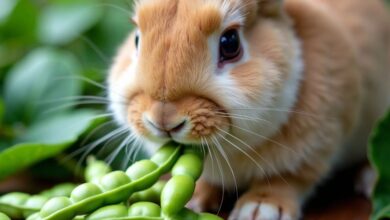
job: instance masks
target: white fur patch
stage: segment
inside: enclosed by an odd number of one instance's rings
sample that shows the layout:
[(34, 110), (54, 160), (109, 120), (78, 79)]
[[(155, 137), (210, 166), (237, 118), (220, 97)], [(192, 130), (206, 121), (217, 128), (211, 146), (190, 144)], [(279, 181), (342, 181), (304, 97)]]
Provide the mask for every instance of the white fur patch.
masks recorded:
[(271, 204), (263, 203), (261, 204), (260, 205), (258, 211), (259, 212), (259, 216), (262, 216), (259, 219), (279, 219), (279, 215), (280, 215), (278, 207), (275, 206)]
[[(272, 204), (266, 203), (262, 203), (248, 202), (238, 209), (235, 209), (229, 217), (228, 219), (231, 220), (279, 220), (281, 214), (278, 207)], [(288, 220), (287, 215), (284, 219)]]
[[(130, 89), (133, 84), (134, 86), (135, 81), (137, 65), (137, 51), (133, 51), (133, 53), (127, 54), (132, 61), (130, 65), (125, 69), (123, 73), (119, 73), (122, 76), (120, 80), (112, 81), (108, 82), (109, 88), (109, 94), (110, 104), (109, 108), (114, 114), (115, 119), (121, 124), (124, 125), (128, 124), (127, 117), (128, 100), (127, 93), (129, 87)], [(134, 130), (131, 126), (129, 126), (132, 131)], [(138, 43), (141, 44), (141, 41)]]

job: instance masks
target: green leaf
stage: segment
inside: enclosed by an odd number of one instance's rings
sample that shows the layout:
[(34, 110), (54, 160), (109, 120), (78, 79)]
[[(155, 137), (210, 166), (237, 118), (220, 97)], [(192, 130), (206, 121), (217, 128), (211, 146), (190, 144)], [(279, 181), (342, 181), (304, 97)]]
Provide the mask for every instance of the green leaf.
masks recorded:
[(126, 12), (129, 3), (120, 1), (115, 3), (115, 7), (107, 7), (104, 18), (97, 25), (89, 34), (88, 32), (88, 38), (93, 42), (97, 44), (103, 53), (108, 57), (114, 56), (117, 51), (117, 49), (123, 42), (130, 32), (134, 27), (129, 21), (129, 12)]
[(59, 4), (59, 3), (48, 6), (43, 12), (40, 19), (39, 26), (38, 34), (39, 38), (42, 42), (51, 44), (62, 45), (66, 44), (72, 41), (78, 37), (84, 32), (89, 29), (97, 23), (101, 17), (102, 13), (102, 8), (97, 5), (96, 3), (83, 1), (84, 2), (73, 2), (66, 4)]
[(4, 103), (1, 97), (0, 99), (0, 127), (1, 127), (4, 115), (5, 110)]
[(18, 1), (19, 0), (2, 0), (1, 6), (0, 9), (0, 24), (4, 22), (6, 20), (13, 10), (15, 6)]
[(44, 120), (33, 126), (21, 137), (20, 141), (24, 141), (24, 143), (17, 144), (0, 153), (0, 179), (1, 179), (15, 172), (42, 160), (58, 154), (73, 144), (86, 130), (93, 125), (97, 112), (95, 111), (82, 110), (69, 113)]
[[(35, 34), (38, 14), (38, 8), (34, 1), (18, 0), (10, 0), (13, 3), (8, 3), (9, 5), (7, 7), (7, 3), (9, 0), (0, 0), (0, 6), (4, 11), (4, 15), (3, 22), (0, 22), (0, 39), (2, 42), (7, 39), (13, 44), (16, 42), (21, 43), (25, 43), (29, 44), (34, 42), (36, 38)], [(3, 9), (4, 5), (5, 3), (5, 10)]]
[(370, 146), (369, 150), (369, 154), (370, 160), (378, 174), (378, 178), (375, 189), (374, 188), (373, 199), (374, 211), (371, 217), (372, 220), (379, 220), (386, 219), (390, 218), (390, 162), (389, 158), (390, 154), (390, 111), (385, 118), (384, 117), (373, 132)]
[(9, 72), (8, 76), (5, 80), (5, 96), (6, 116), (7, 122), (11, 122), (20, 121), (27, 124), (42, 117), (47, 117), (51, 114), (59, 114), (70, 109), (75, 101), (69, 98), (80, 94), (81, 88), (81, 82), (77, 79), (80, 69), (76, 60), (71, 54), (51, 49), (37, 49), (29, 54), (25, 59), (21, 61)]

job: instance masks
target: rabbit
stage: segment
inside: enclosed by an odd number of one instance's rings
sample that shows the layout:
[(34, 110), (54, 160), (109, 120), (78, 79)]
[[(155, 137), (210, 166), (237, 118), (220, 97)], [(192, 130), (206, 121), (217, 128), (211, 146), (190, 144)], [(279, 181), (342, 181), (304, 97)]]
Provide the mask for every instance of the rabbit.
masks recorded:
[(195, 210), (218, 209), (223, 192), (241, 193), (230, 215), (229, 220), (294, 220), (302, 217), (302, 207), (307, 199), (315, 192), (316, 186), (330, 176), (334, 170), (353, 164), (365, 158), (369, 133), (376, 121), (390, 107), (390, 18), (384, 4), (378, 0), (141, 0), (135, 2), (132, 20), (136, 27), (119, 49), (108, 74), (110, 108), (119, 124), (128, 128), (137, 141), (142, 142), (145, 150), (153, 154), (162, 144), (171, 141), (195, 146), (208, 152), (205, 159), (204, 172), (198, 183), (195, 195), (188, 205)]

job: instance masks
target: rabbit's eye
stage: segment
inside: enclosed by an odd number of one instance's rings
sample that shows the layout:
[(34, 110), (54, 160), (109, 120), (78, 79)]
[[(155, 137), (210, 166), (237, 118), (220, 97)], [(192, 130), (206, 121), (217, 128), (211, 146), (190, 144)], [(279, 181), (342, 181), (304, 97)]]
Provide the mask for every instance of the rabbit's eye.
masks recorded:
[(242, 54), (242, 49), (239, 34), (237, 30), (235, 29), (230, 29), (223, 33), (221, 37), (220, 38), (219, 46), (220, 54), (220, 58), (219, 60), (221, 64), (223, 64), (227, 62), (235, 62), (239, 60), (241, 58)]
[(135, 45), (138, 50), (139, 40), (139, 35), (138, 33), (135, 37)]

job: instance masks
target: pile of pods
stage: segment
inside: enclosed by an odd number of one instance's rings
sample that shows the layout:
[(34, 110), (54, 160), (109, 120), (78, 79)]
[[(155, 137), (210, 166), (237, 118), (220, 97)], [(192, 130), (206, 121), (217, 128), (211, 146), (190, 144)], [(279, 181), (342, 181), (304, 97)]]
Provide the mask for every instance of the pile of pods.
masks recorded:
[[(207, 213), (196, 213), (184, 207), (194, 194), (196, 180), (200, 177), (203, 169), (203, 154), (193, 149), (178, 146), (172, 142), (161, 147), (149, 160), (142, 160), (135, 163), (125, 171), (112, 171), (108, 165), (101, 161), (89, 160), (85, 173), (86, 183), (76, 186), (72, 184), (63, 184), (33, 196), (23, 193), (10, 193), (0, 197), (0, 220), (18, 219), (37, 220), (221, 220), (221, 218)], [(161, 176), (171, 171), (171, 178), (166, 182), (160, 180)]]

